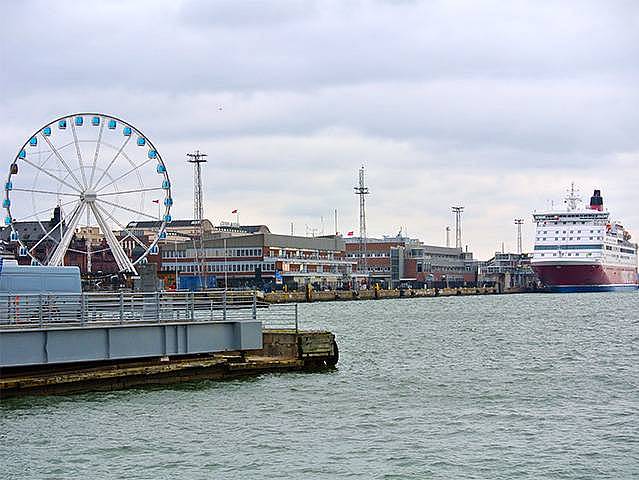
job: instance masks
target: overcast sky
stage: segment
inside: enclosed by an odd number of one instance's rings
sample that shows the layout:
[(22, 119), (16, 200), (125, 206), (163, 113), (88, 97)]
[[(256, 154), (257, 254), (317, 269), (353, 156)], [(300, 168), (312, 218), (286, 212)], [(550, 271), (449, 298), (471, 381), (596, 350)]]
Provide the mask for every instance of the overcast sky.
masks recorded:
[(358, 230), (358, 203), (353, 191), (359, 166), (365, 164), (370, 192), (367, 207), (369, 237), (397, 233), (401, 226), (427, 243), (443, 244), (445, 225), (454, 225), (450, 205), (464, 205), (464, 242), (477, 257), (488, 258), (504, 241), (507, 249), (515, 250), (515, 217), (525, 218), (524, 247), (532, 247), (532, 211), (561, 201), (571, 180), (589, 197), (593, 188), (601, 188), (607, 207), (639, 237), (639, 2), (635, 1), (363, 1), (224, 0), (220, 1), (119, 1), (102, 2), (28, 1), (3, 2), (0, 13), (1, 72), (0, 89), (0, 147), (6, 169), (31, 132), (58, 116), (86, 110), (116, 115), (137, 126), (155, 143), (169, 168), (175, 191), (174, 218), (192, 217), (192, 175), (184, 153), (197, 148), (210, 154), (205, 170), (205, 215), (213, 221), (232, 220), (231, 210), (239, 208), (241, 223), (265, 223), (275, 232), (288, 233), (292, 221), (298, 235), (309, 227), (333, 232), (333, 209), (338, 208), (340, 231)]

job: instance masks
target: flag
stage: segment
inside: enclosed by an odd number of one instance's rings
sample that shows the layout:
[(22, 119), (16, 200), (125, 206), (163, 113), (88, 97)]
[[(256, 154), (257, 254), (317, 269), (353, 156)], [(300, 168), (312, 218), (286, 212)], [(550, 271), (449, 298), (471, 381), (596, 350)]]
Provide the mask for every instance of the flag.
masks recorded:
[(160, 200), (159, 199), (155, 199), (151, 201), (154, 203), (159, 204)]
[(349, 231), (347, 234), (347, 236), (352, 236), (354, 235), (354, 231)]
[(230, 213), (235, 214), (239, 212), (237, 211), (239, 210), (235, 209)]

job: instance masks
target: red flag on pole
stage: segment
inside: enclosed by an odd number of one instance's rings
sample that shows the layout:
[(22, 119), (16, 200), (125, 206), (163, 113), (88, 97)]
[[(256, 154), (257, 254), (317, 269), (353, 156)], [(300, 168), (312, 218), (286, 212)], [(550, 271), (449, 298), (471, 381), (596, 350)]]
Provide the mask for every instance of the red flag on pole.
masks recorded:
[(151, 201), (154, 203), (159, 204), (160, 200), (159, 199), (155, 199)]
[(235, 209), (230, 213), (235, 214), (239, 211), (236, 209)]
[(352, 236), (354, 235), (354, 231), (349, 231), (347, 234), (347, 236)]

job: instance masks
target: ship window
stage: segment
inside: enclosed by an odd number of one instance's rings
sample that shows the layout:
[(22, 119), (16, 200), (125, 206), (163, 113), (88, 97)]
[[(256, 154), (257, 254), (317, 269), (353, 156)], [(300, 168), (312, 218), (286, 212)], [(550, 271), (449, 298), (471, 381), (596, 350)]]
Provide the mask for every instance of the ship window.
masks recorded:
[(542, 253), (541, 255), (542, 257), (546, 255)]
[(546, 237), (543, 237), (544, 242), (546, 239)]
[(575, 253), (575, 256), (579, 256), (580, 254), (579, 253)]
[(573, 240), (573, 237), (569, 237), (569, 240)]
[(553, 252), (553, 256), (556, 256), (558, 254), (554, 253)]
[(589, 237), (590, 240), (593, 240), (593, 237)]

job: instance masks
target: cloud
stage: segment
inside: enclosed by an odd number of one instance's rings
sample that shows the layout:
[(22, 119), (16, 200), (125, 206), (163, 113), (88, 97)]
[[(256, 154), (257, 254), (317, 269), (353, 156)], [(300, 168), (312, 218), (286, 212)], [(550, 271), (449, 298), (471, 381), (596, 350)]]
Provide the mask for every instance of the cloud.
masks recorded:
[[(639, 88), (639, 7), (633, 1), (594, 2), (398, 1), (205, 2), (12, 2), (4, 6), (0, 27), (0, 107), (5, 121), (0, 132), (0, 151), (9, 160), (34, 130), (57, 116), (78, 111), (104, 111), (129, 120), (153, 140), (169, 165), (178, 216), (191, 216), (192, 180), (185, 153), (197, 148), (210, 154), (205, 170), (207, 214), (214, 220), (231, 219), (230, 210), (240, 208), (242, 221), (270, 224), (275, 231), (288, 232), (293, 221), (299, 233), (308, 225), (331, 224), (333, 208), (338, 208), (342, 230), (356, 229), (358, 203), (352, 190), (359, 167), (365, 163), (372, 194), (368, 197), (369, 231), (375, 235), (394, 233), (405, 224), (410, 234), (440, 244), (445, 226), (452, 223), (451, 204), (465, 204), (464, 239), (483, 258), (504, 243), (515, 248), (513, 217), (525, 217), (552, 198), (559, 200), (572, 180), (586, 193), (599, 186), (616, 214), (639, 233), (639, 217), (634, 208), (638, 186), (633, 174), (639, 157)], [(526, 224), (523, 232), (529, 245), (533, 226)]]

